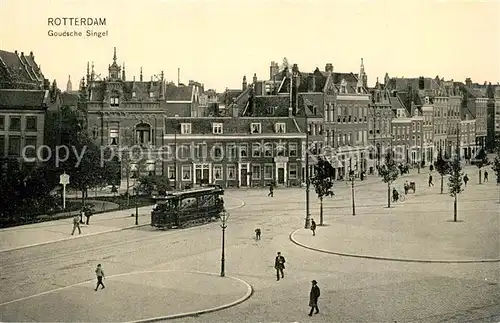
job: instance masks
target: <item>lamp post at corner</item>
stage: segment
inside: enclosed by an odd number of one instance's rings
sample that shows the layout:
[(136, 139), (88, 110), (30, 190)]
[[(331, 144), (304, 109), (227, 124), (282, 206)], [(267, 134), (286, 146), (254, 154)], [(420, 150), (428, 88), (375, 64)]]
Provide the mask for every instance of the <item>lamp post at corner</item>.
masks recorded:
[(138, 225), (138, 188), (136, 187), (134, 187), (135, 195), (135, 225)]
[(220, 218), (221, 224), (220, 224), (222, 231), (222, 247), (221, 266), (221, 271), (220, 276), (223, 277), (225, 276), (225, 231), (227, 227), (227, 222), (229, 215), (229, 213), (224, 209), (222, 213), (220, 214)]
[(350, 173), (351, 186), (352, 200), (352, 215), (355, 216), (355, 193), (354, 186), (355, 176), (354, 171), (351, 170)]

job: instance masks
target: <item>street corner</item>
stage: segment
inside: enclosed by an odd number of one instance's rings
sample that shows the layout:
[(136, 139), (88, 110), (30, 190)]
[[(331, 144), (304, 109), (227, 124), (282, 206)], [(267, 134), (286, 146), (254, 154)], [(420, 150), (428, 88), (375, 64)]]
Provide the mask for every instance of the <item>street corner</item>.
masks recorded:
[(232, 194), (226, 194), (224, 197), (224, 203), (226, 210), (232, 210), (241, 208), (245, 206), (246, 204), (246, 202), (241, 198), (239, 198), (244, 196), (240, 195), (238, 197)]
[(96, 281), (88, 281), (0, 304), (0, 320), (4, 322), (14, 321), (93, 322), (103, 321), (144, 322), (195, 315), (211, 312), (234, 306), (248, 299), (253, 293), (252, 287), (244, 281), (233, 277), (221, 277), (216, 274), (200, 272), (188, 272), (159, 270), (157, 271), (143, 271), (109, 276), (104, 279), (105, 288), (94, 291)]

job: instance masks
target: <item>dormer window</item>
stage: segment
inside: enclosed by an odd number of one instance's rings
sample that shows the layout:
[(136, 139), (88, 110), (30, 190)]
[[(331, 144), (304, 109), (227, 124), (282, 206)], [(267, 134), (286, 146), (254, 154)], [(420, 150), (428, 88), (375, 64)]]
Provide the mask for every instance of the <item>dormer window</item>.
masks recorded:
[(132, 98), (136, 98), (136, 93), (134, 90), (132, 93)]
[(191, 134), (191, 123), (181, 123), (181, 134)]
[(223, 124), (221, 123), (214, 123), (212, 124), (213, 134), (223, 134)]
[(112, 96), (110, 99), (110, 106), (113, 107), (118, 107), (119, 105), (119, 97), (117, 96)]
[(250, 129), (252, 134), (257, 134), (261, 133), (261, 123), (251, 123), (251, 129)]
[(286, 131), (286, 124), (284, 123), (276, 123), (275, 126), (275, 132), (278, 133), (285, 133)]

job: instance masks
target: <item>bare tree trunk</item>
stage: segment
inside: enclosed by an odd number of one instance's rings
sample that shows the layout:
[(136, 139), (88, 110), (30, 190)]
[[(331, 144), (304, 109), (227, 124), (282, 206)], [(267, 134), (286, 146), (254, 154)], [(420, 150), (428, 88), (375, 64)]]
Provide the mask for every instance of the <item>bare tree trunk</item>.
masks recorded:
[(479, 184), (482, 184), (481, 177), (482, 179), (482, 175), (481, 168), (479, 168)]
[(126, 173), (126, 189), (127, 203), (127, 207), (131, 206), (130, 205), (129, 183), (130, 178), (129, 174), (130, 175), (128, 171)]
[(445, 176), (441, 175), (441, 184), (440, 193), (443, 194), (443, 185), (444, 177)]
[(454, 199), (454, 222), (457, 222), (457, 194), (455, 194)]
[(390, 183), (388, 183), (388, 207), (389, 209), (391, 205), (390, 203), (391, 199), (390, 194), (391, 193), (390, 190)]
[(320, 197), (320, 224), (322, 227), (323, 223), (323, 197)]

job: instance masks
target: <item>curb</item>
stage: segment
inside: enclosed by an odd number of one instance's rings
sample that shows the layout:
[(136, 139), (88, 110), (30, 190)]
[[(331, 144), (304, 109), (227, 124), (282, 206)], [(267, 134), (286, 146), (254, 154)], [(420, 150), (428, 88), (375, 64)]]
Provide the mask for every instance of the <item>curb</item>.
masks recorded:
[[(69, 238), (64, 238), (37, 243), (23, 246), (6, 249), (0, 250), (0, 253), (18, 250), (32, 247), (55, 243), (75, 239), (87, 237), (95, 235), (122, 231), (142, 227), (149, 226), (150, 223), (145, 224), (133, 225), (121, 228), (117, 228), (104, 231), (96, 232), (83, 235), (74, 236), (73, 238), (67, 237)], [(247, 204), (242, 200), (235, 197), (230, 197), (240, 201), (240, 205), (226, 209), (228, 210), (232, 210), (244, 207)]]
[(91, 233), (83, 235), (79, 235), (75, 236), (72, 238), (64, 238), (37, 243), (23, 246), (6, 249), (0, 250), (0, 253), (18, 250), (32, 247), (45, 245), (49, 244), (54, 243), (70, 240), (82, 238), (96, 235), (109, 233), (122, 231), (140, 227), (148, 226), (151, 224), (147, 224), (135, 225), (122, 228), (111, 229), (109, 230)]
[[(142, 323), (153, 322), (192, 316), (196, 316), (201, 314), (213, 312), (236, 306), (237, 305), (242, 303), (250, 298), (253, 294), (253, 287), (247, 282), (238, 278), (230, 276), (226, 276), (222, 279), (232, 279), (242, 283), (246, 286), (247, 290), (244, 296), (230, 303), (206, 309), (195, 311), (150, 318), (127, 322), (128, 323)], [(63, 290), (95, 281), (92, 279), (68, 286), (62, 287), (25, 297), (6, 302), (0, 304), (0, 307), (44, 295), (54, 292)], [(153, 271), (140, 271), (108, 276), (106, 277), (108, 278), (131, 275), (138, 274), (152, 273), (169, 272), (181, 272), (178, 270), (155, 270)], [(213, 276), (221, 278), (219, 274), (196, 271), (185, 271), (184, 273), (199, 274)]]
[[(226, 276), (223, 278), (228, 278), (236, 280), (242, 282), (247, 288), (246, 294), (242, 297), (230, 303), (206, 309), (195, 311), (164, 316), (145, 319), (127, 322), (125, 323), (147, 323), (180, 318), (200, 315), (201, 314), (209, 313), (218, 311), (232, 307), (242, 303), (250, 298), (253, 294), (253, 287), (247, 282), (241, 279), (234, 277), (230, 276)], [(213, 276), (220, 276), (219, 274), (204, 272), (191, 271), (187, 271), (187, 273), (191, 273), (202, 274)]]
[(425, 259), (397, 258), (376, 256), (345, 253), (338, 252), (317, 248), (311, 247), (297, 241), (294, 237), (295, 233), (301, 229), (296, 229), (289, 234), (289, 239), (295, 244), (301, 247), (318, 252), (347, 257), (368, 259), (377, 260), (398, 262), (417, 263), (446, 263), (450, 264), (457, 263), (455, 264), (464, 263), (491, 263), (500, 262), (500, 259), (489, 259), (467, 260), (443, 260), (435, 259), (437, 260)]

